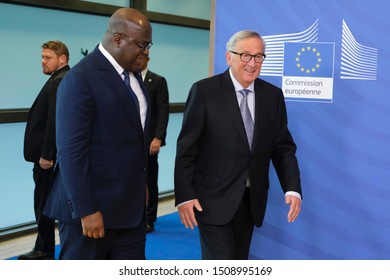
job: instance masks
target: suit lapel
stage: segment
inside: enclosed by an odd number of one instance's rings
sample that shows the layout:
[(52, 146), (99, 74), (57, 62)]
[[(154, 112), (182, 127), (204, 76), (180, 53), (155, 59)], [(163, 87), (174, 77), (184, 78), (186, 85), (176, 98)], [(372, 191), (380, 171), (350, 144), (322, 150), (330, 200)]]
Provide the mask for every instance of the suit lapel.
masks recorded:
[(246, 148), (250, 150), (249, 144), (247, 138), (241, 114), (237, 100), (237, 98), (234, 87), (233, 83), (230, 78), (229, 69), (223, 75), (222, 89), (220, 95), (221, 100), (224, 105), (225, 109), (231, 120), (232, 124), (238, 132)]
[(147, 83), (151, 83), (153, 79), (153, 74), (152, 72), (148, 70), (146, 73), (144, 82)]
[(260, 124), (263, 123), (264, 111), (265, 102), (264, 99), (265, 96), (263, 91), (262, 90), (261, 80), (256, 78), (254, 86), (255, 96), (255, 116), (253, 141), (252, 146), (252, 150), (254, 150), (261, 136), (260, 133)]
[(97, 69), (99, 72), (100, 76), (107, 86), (118, 100), (125, 114), (136, 129), (143, 138), (143, 131), (140, 118), (137, 107), (134, 100), (131, 96), (125, 84), (120, 76), (114, 68), (99, 50), (96, 48), (94, 52), (98, 58), (97, 63)]

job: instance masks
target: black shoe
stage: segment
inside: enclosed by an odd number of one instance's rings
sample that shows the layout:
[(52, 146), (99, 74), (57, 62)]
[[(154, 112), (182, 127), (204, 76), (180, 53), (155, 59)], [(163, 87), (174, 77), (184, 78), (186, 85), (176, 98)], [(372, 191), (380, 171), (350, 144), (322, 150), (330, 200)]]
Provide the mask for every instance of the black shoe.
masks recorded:
[(52, 260), (54, 259), (54, 255), (53, 253), (49, 253), (43, 252), (39, 250), (33, 249), (32, 251), (21, 255), (18, 258), (18, 260)]
[(146, 233), (150, 233), (154, 231), (154, 223), (151, 223), (147, 222), (146, 225)]

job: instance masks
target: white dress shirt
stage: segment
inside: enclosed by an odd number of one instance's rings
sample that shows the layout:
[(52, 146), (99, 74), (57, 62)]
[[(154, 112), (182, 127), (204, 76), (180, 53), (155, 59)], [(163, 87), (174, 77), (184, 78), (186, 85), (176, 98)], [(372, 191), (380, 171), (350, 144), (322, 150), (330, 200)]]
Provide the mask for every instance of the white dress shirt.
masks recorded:
[[(133, 90), (137, 97), (139, 103), (140, 113), (140, 117), (143, 129), (145, 127), (145, 123), (147, 111), (147, 100), (137, 79), (134, 75), (133, 73), (129, 72), (130, 82), (131, 89)], [(112, 56), (102, 45), (103, 44), (99, 44), (98, 48), (102, 53), (108, 60), (112, 65), (124, 81), (124, 77), (123, 72), (125, 69), (117, 63), (117, 62)]]

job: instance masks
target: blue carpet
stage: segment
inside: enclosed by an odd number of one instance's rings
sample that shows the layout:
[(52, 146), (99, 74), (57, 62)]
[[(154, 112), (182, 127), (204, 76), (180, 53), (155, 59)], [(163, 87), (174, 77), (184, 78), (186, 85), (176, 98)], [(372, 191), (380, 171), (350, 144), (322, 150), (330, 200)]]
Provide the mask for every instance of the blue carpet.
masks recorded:
[[(146, 235), (146, 256), (147, 260), (199, 260), (201, 257), (198, 229), (191, 230), (184, 227), (181, 223), (177, 212), (157, 218), (157, 222), (155, 224), (155, 231)], [(60, 248), (58, 244), (55, 249), (55, 257), (58, 258)], [(14, 260), (18, 257), (14, 257), (9, 260)]]
[(199, 234), (197, 228), (193, 230), (187, 229), (181, 223), (177, 212), (175, 213), (157, 218), (157, 222), (155, 224), (155, 231), (147, 234), (146, 249), (146, 258), (149, 260), (197, 260), (201, 259), (201, 254), (199, 240)]

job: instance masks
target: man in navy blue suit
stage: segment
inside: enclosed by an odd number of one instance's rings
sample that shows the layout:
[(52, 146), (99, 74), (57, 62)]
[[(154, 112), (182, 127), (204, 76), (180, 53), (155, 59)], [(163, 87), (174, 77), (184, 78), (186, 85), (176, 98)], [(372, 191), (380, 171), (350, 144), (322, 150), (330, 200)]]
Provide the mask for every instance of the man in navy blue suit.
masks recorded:
[(45, 209), (47, 215), (58, 220), (61, 246), (60, 259), (145, 259), (145, 211), (147, 195), (147, 161), (149, 146), (148, 134), (149, 111), (149, 103), (139, 70), (142, 57), (148, 53), (152, 43), (152, 28), (147, 18), (136, 10), (129, 8), (121, 8), (112, 15), (102, 42), (70, 71), (59, 88), (57, 102), (56, 130), (58, 157), (58, 163), (55, 169), (53, 188)]

